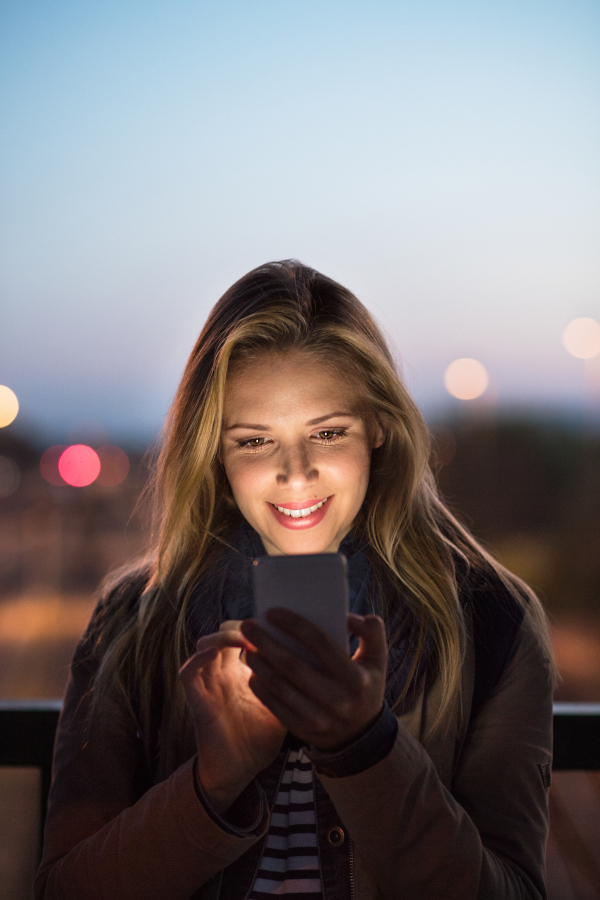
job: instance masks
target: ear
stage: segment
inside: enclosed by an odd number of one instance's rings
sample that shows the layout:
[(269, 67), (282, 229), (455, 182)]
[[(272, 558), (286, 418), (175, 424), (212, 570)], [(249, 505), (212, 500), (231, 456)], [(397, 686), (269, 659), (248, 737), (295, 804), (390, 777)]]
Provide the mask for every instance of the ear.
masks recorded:
[(371, 448), (375, 449), (379, 447), (384, 443), (386, 436), (385, 431), (377, 420), (373, 421), (372, 434)]

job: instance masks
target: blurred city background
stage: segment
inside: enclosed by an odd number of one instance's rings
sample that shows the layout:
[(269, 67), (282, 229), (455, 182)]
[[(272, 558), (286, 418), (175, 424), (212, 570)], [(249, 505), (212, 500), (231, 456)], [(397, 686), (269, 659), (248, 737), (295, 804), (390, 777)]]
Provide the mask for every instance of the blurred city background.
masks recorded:
[[(537, 591), (548, 611), (562, 682), (555, 699), (600, 702), (600, 53), (600, 9), (596, 2), (523, 0), (507, 3), (298, 0), (291, 2), (117, 0), (6, 2), (0, 7), (0, 248), (0, 698), (60, 698), (73, 649), (93, 609), (98, 585), (107, 572), (143, 552), (149, 535), (148, 505), (143, 495), (162, 422), (186, 359), (210, 308), (226, 288), (249, 269), (271, 259), (297, 257), (353, 289), (380, 321), (432, 430), (432, 460), (443, 495), (453, 510), (498, 557)], [(600, 898), (600, 775), (570, 772), (554, 775), (547, 886), (551, 900)], [(15, 848), (14, 816), (22, 802), (0, 799), (0, 894), (10, 900), (25, 897), (18, 883), (33, 858)], [(6, 771), (0, 778), (5, 798), (17, 790)]]

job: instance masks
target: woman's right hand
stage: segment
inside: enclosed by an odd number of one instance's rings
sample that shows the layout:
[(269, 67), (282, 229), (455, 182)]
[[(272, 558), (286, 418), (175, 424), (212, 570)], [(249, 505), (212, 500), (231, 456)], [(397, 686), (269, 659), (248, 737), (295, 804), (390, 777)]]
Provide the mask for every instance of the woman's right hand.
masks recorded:
[(179, 672), (193, 720), (198, 754), (198, 775), (206, 795), (218, 813), (225, 813), (242, 791), (259, 772), (273, 761), (282, 745), (286, 730), (279, 720), (258, 700), (248, 683), (253, 671), (244, 663), (243, 650), (255, 649), (239, 629), (240, 621), (229, 621), (222, 624), (219, 632), (200, 638), (196, 646), (196, 652), (188, 659)]

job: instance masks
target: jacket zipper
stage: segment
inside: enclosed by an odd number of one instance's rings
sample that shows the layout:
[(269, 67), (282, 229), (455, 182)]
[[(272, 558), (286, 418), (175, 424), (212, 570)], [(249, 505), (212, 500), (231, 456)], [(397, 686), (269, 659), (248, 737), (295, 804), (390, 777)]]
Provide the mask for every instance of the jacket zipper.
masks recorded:
[(355, 888), (354, 856), (354, 852), (353, 841), (349, 836), (349, 860), (350, 882), (350, 900), (355, 900), (356, 895)]

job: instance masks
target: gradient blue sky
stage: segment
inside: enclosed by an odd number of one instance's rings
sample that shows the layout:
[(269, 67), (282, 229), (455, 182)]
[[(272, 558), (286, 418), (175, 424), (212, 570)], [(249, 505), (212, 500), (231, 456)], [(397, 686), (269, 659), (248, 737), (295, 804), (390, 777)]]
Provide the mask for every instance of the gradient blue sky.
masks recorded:
[(224, 289), (245, 271), (267, 260), (296, 256), (352, 288), (376, 315), (401, 354), (407, 379), (418, 401), (431, 411), (444, 402), (443, 371), (456, 356), (475, 356), (487, 366), (496, 403), (573, 406), (582, 399), (582, 363), (566, 355), (560, 336), (570, 318), (600, 315), (600, 5), (596, 2), (509, 2), (332, 2), (93, 0), (3, 1), (0, 6), (1, 266), (0, 382), (13, 387), (21, 402), (21, 421), (65, 435), (83, 421), (96, 421), (112, 433), (148, 435), (157, 430), (206, 313)]

